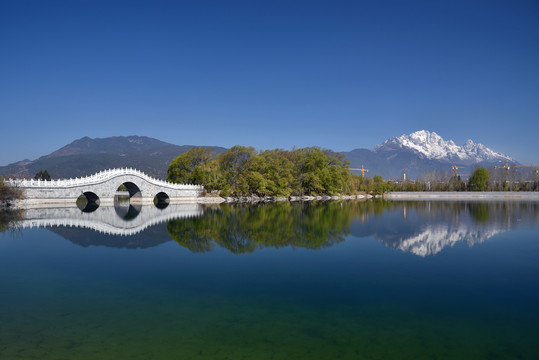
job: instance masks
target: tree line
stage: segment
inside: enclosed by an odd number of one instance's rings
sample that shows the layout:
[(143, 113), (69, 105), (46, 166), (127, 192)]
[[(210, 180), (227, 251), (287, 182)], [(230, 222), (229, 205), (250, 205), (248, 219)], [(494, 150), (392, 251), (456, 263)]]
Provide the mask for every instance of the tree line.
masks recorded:
[(338, 195), (362, 193), (379, 194), (396, 191), (538, 191), (538, 183), (491, 181), (489, 171), (483, 167), (477, 168), (467, 182), (455, 176), (441, 178), (431, 174), (425, 174), (414, 181), (409, 180), (402, 182), (384, 180), (381, 176), (365, 177), (350, 173), (348, 160), (340, 153), (317, 147), (307, 147), (289, 151), (281, 149), (257, 151), (252, 147), (237, 145), (222, 153), (216, 154), (206, 147), (196, 147), (175, 158), (168, 167), (167, 180), (176, 183), (190, 183), (204, 186), (207, 191), (217, 193), (222, 196), (248, 196), (252, 195), (282, 197), (310, 195)]
[(494, 191), (539, 191), (539, 183), (534, 172), (535, 181), (529, 177), (520, 179), (510, 178), (499, 171), (496, 172), (493, 168), (488, 169), (484, 167), (480, 167), (475, 169), (473, 173), (469, 179), (465, 181), (460, 176), (456, 176), (445, 174), (437, 170), (421, 174), (416, 181), (407, 181), (399, 183), (395, 186), (392, 186), (393, 191)]
[(214, 154), (208, 148), (200, 147), (194, 148), (174, 159), (168, 167), (167, 181), (179, 183), (190, 183), (204, 186), (206, 190), (218, 192), (222, 196), (236, 195), (241, 196), (255, 195), (262, 196), (288, 197), (292, 195), (326, 195), (349, 194), (357, 190), (358, 177), (349, 173), (349, 162), (342, 154), (317, 147), (308, 147), (290, 151), (279, 149), (261, 151), (257, 152), (254, 148), (237, 145), (218, 155)]

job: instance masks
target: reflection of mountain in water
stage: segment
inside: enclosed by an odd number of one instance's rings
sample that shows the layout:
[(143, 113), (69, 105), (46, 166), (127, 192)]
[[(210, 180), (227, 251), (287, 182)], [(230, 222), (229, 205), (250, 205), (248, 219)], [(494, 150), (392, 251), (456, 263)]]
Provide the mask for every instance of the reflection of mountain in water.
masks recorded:
[(454, 228), (450, 226), (438, 225), (424, 230), (418, 234), (409, 238), (402, 239), (397, 248), (406, 252), (410, 252), (420, 256), (433, 255), (438, 253), (444, 248), (448, 246), (453, 246), (459, 242), (465, 242), (470, 246), (476, 243), (481, 243), (497, 234), (506, 231), (502, 229), (486, 231), (467, 229), (465, 226)]
[(453, 202), (420, 202), (414, 203), (402, 202), (395, 206), (389, 207), (382, 217), (369, 219), (365, 221), (356, 220), (351, 226), (353, 235), (360, 237), (371, 236), (389, 247), (412, 253), (420, 256), (435, 255), (447, 247), (451, 247), (458, 243), (465, 243), (469, 246), (483, 242), (498, 234), (511, 230), (519, 224), (528, 223), (537, 223), (538, 204), (532, 202), (526, 203), (510, 202), (506, 203), (486, 202), (457, 203)]
[(126, 248), (130, 249), (143, 248), (151, 248), (172, 240), (168, 234), (166, 223), (161, 223), (147, 228), (139, 233), (129, 236), (123, 236), (100, 233), (91, 229), (67, 227), (50, 227), (49, 230), (59, 235), (73, 243), (84, 247), (93, 246), (103, 246), (115, 248)]

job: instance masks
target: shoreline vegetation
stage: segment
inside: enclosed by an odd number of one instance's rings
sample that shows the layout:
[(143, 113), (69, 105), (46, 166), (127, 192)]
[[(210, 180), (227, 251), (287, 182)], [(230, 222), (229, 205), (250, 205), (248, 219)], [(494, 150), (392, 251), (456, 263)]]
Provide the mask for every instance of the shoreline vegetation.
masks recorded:
[(301, 148), (289, 151), (280, 149), (257, 151), (253, 148), (236, 145), (223, 153), (215, 154), (208, 148), (201, 147), (192, 149), (175, 158), (169, 166), (167, 180), (176, 183), (191, 183), (204, 186), (208, 196), (219, 196), (226, 199), (231, 197), (240, 199), (245, 197), (262, 198), (272, 197), (278, 199), (283, 198), (324, 197), (370, 195), (374, 196), (397, 192), (457, 192), (461, 193), (494, 192), (537, 192), (539, 188), (539, 181), (491, 181), (489, 173), (484, 167), (477, 168), (467, 182), (456, 176), (442, 176), (436, 171), (423, 175), (416, 180), (394, 181), (386, 181), (380, 176), (364, 177), (350, 172), (349, 163), (342, 154), (316, 147)]
[(352, 195), (359, 186), (359, 177), (351, 174), (348, 167), (349, 163), (342, 154), (316, 147), (297, 149), (290, 151), (278, 149), (257, 152), (254, 148), (237, 145), (217, 155), (208, 148), (202, 147), (192, 149), (175, 158), (168, 167), (167, 180), (174, 183), (190, 183), (203, 186), (209, 193), (223, 197), (234, 196), (238, 197), (247, 196), (270, 197), (311, 196), (321, 196)]
[(0, 177), (0, 209), (9, 209), (17, 205), (23, 198), (23, 191), (19, 188), (8, 185), (5, 181), (3, 177)]
[[(350, 162), (341, 154), (330, 150), (313, 147), (294, 149), (290, 151), (281, 149), (257, 151), (252, 147), (237, 145), (218, 155), (205, 147), (196, 147), (176, 157), (168, 166), (167, 181), (175, 183), (189, 183), (204, 186), (205, 190), (202, 196), (191, 202), (203, 203), (244, 202), (313, 201), (368, 199), (373, 198), (396, 199), (471, 199), (531, 198), (535, 199), (539, 197), (539, 181), (491, 181), (487, 170), (482, 167), (476, 169), (467, 182), (456, 176), (441, 176), (435, 171), (429, 174), (425, 174), (416, 180), (394, 181), (390, 180), (386, 181), (381, 176), (365, 177), (350, 172)], [(24, 195), (21, 189), (10, 186), (0, 176), (0, 209), (19, 208), (24, 207)]]

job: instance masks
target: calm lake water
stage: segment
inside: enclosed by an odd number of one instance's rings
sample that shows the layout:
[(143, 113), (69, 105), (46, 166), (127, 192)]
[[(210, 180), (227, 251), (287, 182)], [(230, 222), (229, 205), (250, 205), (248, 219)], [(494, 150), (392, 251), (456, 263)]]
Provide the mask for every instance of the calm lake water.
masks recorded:
[(6, 230), (8, 221), (2, 220), (0, 240), (0, 359), (431, 359), (539, 359), (539, 202), (347, 202), (203, 206), (196, 205), (156, 207), (101, 207), (90, 213), (75, 209), (28, 210), (21, 219), (12, 219), (18, 230)]

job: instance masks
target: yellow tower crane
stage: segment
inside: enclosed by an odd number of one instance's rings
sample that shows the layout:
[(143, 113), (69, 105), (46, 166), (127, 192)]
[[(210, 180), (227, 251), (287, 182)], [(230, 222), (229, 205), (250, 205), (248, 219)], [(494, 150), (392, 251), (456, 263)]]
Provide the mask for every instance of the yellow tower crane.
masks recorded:
[(506, 164), (503, 166), (494, 166), (494, 169), (505, 169), (506, 179), (507, 181), (508, 179), (509, 173), (509, 169), (511, 168), (508, 164), (508, 160), (506, 160)]
[[(505, 169), (506, 182), (508, 180), (509, 174), (509, 170), (512, 168), (531, 167), (538, 167), (533, 165), (532, 166), (522, 165), (517, 165), (509, 166), (508, 161), (509, 160), (506, 160), (506, 164), (502, 166), (495, 166), (494, 169)], [(536, 180), (537, 182), (537, 177), (538, 171), (536, 168), (535, 172), (536, 176)]]
[(519, 165), (517, 166), (513, 166), (513, 168), (527, 167), (532, 168), (536, 168), (532, 171), (535, 173), (535, 180), (537, 183), (538, 179), (538, 174), (539, 172), (537, 168), (537, 165)]
[(459, 168), (460, 168), (460, 169), (465, 167), (461, 166), (457, 166), (456, 163), (456, 161), (452, 167), (454, 174), (455, 179), (457, 176), (457, 172)]
[(361, 171), (362, 173), (362, 177), (364, 177), (364, 173), (369, 171), (369, 170), (364, 168), (364, 166), (363, 164), (361, 168), (349, 168), (349, 170)]

